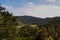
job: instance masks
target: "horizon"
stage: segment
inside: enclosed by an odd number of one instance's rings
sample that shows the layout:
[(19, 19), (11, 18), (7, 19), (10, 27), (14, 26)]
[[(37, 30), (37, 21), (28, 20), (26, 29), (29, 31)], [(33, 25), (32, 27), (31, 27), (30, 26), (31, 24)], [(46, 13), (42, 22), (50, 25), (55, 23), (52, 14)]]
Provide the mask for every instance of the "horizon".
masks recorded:
[(60, 17), (60, 16), (48, 17), (41, 17), (31, 16), (27, 15), (24, 15), (20, 16), (16, 16), (19, 17), (31, 17), (40, 18), (44, 19), (47, 18), (51, 18)]
[(14, 1), (10, 0), (0, 0), (1, 6), (2, 6), (6, 7), (6, 11), (7, 9), (11, 14), (12, 12), (14, 16), (24, 16), (25, 15), (37, 17), (41, 18), (52, 17), (60, 16), (60, 0), (12, 0)]

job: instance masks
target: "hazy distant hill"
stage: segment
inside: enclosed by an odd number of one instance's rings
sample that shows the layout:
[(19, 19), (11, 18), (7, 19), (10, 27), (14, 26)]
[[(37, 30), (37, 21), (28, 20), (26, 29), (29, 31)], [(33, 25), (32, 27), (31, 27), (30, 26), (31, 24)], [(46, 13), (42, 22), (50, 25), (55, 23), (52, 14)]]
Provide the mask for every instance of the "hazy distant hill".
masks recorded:
[(23, 23), (31, 23), (36, 24), (40, 23), (44, 21), (44, 19), (35, 17), (29, 16), (18, 16), (18, 21), (19, 21)]
[(56, 23), (60, 21), (60, 17), (56, 17), (50, 18), (39, 18), (31, 16), (17, 16), (18, 18), (17, 17), (18, 21), (19, 21), (23, 23), (28, 23), (37, 24), (41, 24), (52, 23)]

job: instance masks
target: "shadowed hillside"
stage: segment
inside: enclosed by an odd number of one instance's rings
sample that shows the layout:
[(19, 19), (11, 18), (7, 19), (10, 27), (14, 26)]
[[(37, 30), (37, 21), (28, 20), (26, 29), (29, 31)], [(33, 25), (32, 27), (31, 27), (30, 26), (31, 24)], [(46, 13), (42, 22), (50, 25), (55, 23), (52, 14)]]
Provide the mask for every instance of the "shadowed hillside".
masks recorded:
[(23, 23), (29, 23), (36, 24), (40, 23), (44, 21), (42, 18), (40, 18), (29, 16), (18, 16), (18, 21), (19, 21)]
[(48, 23), (53, 23), (51, 22), (56, 23), (60, 20), (60, 17), (56, 17), (48, 18), (39, 18), (31, 16), (17, 16), (18, 18), (17, 17), (18, 21), (19, 21), (23, 23), (27, 23), (36, 24), (43, 24), (47, 22)]

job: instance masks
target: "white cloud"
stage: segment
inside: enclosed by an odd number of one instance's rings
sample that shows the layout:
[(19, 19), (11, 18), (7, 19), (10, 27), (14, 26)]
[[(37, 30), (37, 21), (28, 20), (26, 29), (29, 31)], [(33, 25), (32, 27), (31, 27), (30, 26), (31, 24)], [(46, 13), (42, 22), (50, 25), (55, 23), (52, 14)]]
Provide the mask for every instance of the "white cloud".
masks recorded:
[(24, 13), (26, 13), (26, 15), (34, 16), (39, 17), (49, 17), (60, 16), (60, 6), (34, 6), (30, 8), (26, 8)]
[[(19, 8), (15, 8), (11, 6), (5, 6), (7, 9), (8, 10), (13, 13), (15, 14), (13, 15), (19, 15), (17, 16), (21, 15), (19, 16), (24, 15), (26, 15), (38, 17), (49, 17), (60, 16), (60, 6), (56, 6), (48, 5), (50, 6), (44, 5), (31, 5), (33, 6), (29, 5), (31, 6), (27, 6), (23, 8), (24, 7), (20, 8), (19, 6)], [(32, 3), (31, 2), (31, 4), (32, 4)]]
[(30, 2), (27, 4), (33, 6), (35, 4), (32, 2)]
[(55, 2), (57, 0), (47, 0), (50, 2)]

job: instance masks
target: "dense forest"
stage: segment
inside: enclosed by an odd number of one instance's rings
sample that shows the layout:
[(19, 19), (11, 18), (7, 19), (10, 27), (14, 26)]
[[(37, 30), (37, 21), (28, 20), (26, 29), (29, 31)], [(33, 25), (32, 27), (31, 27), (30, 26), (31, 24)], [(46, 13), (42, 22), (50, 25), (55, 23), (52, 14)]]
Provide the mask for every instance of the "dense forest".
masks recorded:
[(60, 40), (60, 17), (46, 18), (39, 18), (28, 16), (13, 16), (13, 14), (8, 11), (6, 11), (6, 8), (1, 6), (0, 7), (0, 40)]

